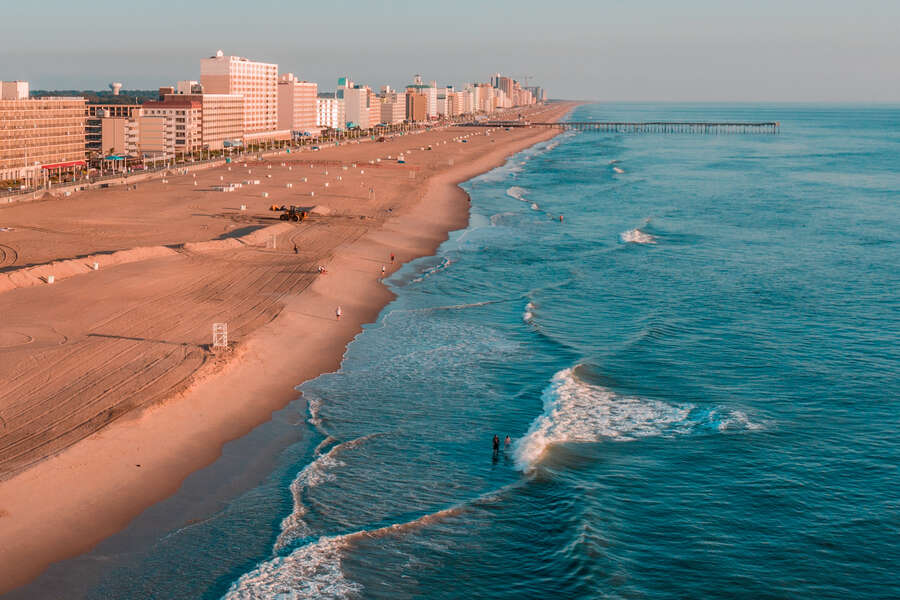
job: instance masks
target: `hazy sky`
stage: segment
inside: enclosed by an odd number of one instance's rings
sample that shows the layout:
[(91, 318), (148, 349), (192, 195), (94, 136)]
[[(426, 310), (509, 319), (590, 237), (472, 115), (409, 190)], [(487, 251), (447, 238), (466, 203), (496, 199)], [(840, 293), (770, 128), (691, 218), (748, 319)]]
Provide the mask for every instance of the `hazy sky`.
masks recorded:
[(227, 53), (278, 63), (281, 71), (319, 82), (321, 90), (333, 89), (336, 77), (347, 74), (360, 83), (403, 85), (417, 72), (444, 85), (486, 80), (497, 71), (544, 86), (551, 97), (608, 100), (689, 101), (825, 101), (900, 102), (900, 0), (761, 0), (740, 2), (725, 0), (561, 0), (349, 1), (197, 0), (171, 1), (51, 0), (32, 1), (0, 0), (0, 79), (30, 79), (33, 88), (101, 89), (110, 81), (122, 81), (126, 88), (151, 89), (183, 79), (199, 79), (199, 60), (221, 48)]

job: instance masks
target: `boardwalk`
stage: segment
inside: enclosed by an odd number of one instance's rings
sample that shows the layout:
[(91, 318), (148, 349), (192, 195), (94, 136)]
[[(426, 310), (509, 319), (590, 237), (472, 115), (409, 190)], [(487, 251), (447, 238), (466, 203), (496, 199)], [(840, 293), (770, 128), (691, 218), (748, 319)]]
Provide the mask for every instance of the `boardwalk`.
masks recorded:
[(487, 127), (519, 127), (532, 126), (549, 127), (567, 130), (589, 131), (628, 134), (657, 133), (714, 134), (748, 134), (753, 133), (774, 134), (779, 132), (780, 122), (688, 122), (668, 121), (612, 122), (587, 121), (579, 122), (538, 122), (516, 121), (481, 121), (462, 124), (466, 126)]

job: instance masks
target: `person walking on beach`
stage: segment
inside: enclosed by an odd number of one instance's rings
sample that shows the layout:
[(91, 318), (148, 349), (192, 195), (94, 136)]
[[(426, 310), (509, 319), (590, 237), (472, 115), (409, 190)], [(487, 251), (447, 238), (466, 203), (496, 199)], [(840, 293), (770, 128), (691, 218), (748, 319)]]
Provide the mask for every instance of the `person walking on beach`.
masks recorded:
[(337, 321), (338, 319), (339, 321), (342, 315), (342, 309), (340, 305), (338, 305), (335, 312)]
[(294, 254), (298, 254), (298, 248), (295, 242), (293, 245), (293, 250)]
[(390, 260), (392, 264), (395, 262), (395, 257), (394, 253), (391, 253), (390, 256)]
[(382, 278), (384, 278), (386, 273), (386, 269), (385, 265), (382, 265), (381, 270)]

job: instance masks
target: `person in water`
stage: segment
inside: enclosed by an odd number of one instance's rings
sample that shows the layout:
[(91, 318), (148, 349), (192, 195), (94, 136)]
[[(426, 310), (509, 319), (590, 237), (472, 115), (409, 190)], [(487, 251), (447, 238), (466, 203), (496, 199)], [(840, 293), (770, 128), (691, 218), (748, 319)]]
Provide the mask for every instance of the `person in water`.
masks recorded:
[(508, 434), (505, 438), (504, 443), (504, 447), (507, 448), (511, 445), (511, 439), (509, 435)]
[(493, 437), (493, 450), (496, 454), (499, 450), (499, 445), (500, 443), (498, 435), (495, 434)]

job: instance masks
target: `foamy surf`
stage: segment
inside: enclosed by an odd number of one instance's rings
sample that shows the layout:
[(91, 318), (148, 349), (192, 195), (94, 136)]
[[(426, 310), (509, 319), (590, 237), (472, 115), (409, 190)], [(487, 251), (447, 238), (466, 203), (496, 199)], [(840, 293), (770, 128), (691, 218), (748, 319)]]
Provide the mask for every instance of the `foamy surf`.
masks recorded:
[(527, 193), (527, 190), (521, 187), (517, 186), (511, 186), (505, 191), (508, 196), (520, 201), (528, 202), (524, 196), (525, 193)]
[(701, 429), (719, 431), (760, 429), (760, 425), (754, 423), (741, 411), (730, 411), (719, 407), (698, 411), (696, 406), (690, 403), (672, 404), (657, 400), (619, 395), (606, 388), (588, 383), (578, 378), (576, 368), (568, 368), (557, 373), (542, 395), (543, 413), (534, 421), (526, 434), (514, 444), (514, 453), (517, 469), (529, 471), (539, 464), (551, 445), (561, 443), (610, 441), (628, 441), (651, 436), (686, 434)]
[[(430, 525), (443, 519), (460, 514), (467, 506), (464, 502), (420, 517), (411, 521), (391, 525), (371, 530), (362, 530), (342, 535), (321, 537), (316, 541), (296, 549), (287, 556), (278, 556), (259, 565), (253, 570), (240, 577), (223, 597), (223, 600), (248, 600), (277, 598), (292, 599), (329, 599), (340, 600), (362, 597), (363, 586), (347, 579), (342, 568), (343, 559), (354, 544), (364, 538), (377, 538), (405, 534)], [(474, 502), (489, 502), (498, 492), (490, 492)]]
[[(301, 470), (295, 478), (290, 487), (293, 499), (293, 509), (290, 515), (283, 519), (281, 525), (281, 531), (274, 545), (274, 551), (278, 552), (294, 541), (309, 536), (311, 532), (304, 518), (308, 510), (303, 502), (303, 495), (309, 488), (314, 487), (324, 482), (334, 480), (335, 476), (333, 470), (346, 464), (338, 460), (338, 455), (345, 451), (359, 446), (367, 441), (385, 434), (371, 434), (335, 445), (325, 453), (318, 456)], [(316, 451), (323, 445), (321, 443)]]
[(525, 308), (523, 315), (523, 321), (527, 323), (533, 323), (535, 305), (531, 302), (528, 302)]
[(358, 597), (363, 587), (345, 578), (342, 568), (342, 561), (350, 536), (321, 537), (317, 542), (299, 548), (286, 557), (278, 557), (263, 563), (239, 578), (223, 596), (223, 600), (280, 599), (328, 599), (341, 600)]
[(445, 256), (438, 265), (436, 265), (425, 270), (417, 277), (411, 280), (411, 283), (418, 283), (431, 276), (444, 270), (450, 266), (453, 262), (450, 258)]
[(645, 232), (638, 228), (634, 228), (620, 234), (621, 241), (625, 243), (646, 244), (656, 244), (656, 238), (650, 234)]

